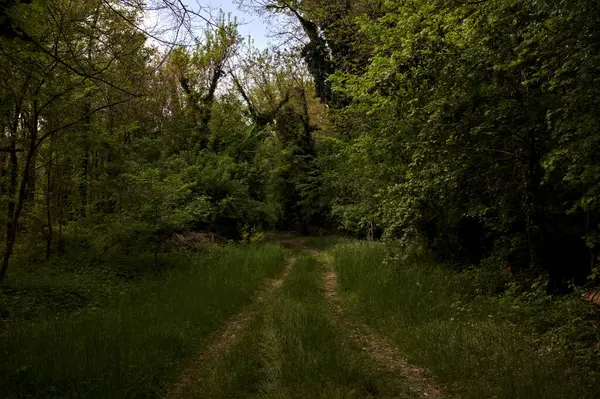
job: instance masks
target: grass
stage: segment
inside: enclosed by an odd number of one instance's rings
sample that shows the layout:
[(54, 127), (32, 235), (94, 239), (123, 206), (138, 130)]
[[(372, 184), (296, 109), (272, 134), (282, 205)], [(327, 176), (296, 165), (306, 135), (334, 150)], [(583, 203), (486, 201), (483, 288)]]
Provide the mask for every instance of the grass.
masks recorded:
[(350, 311), (396, 344), (411, 362), (425, 367), (450, 396), (460, 398), (596, 398), (598, 380), (571, 360), (569, 351), (548, 338), (547, 330), (561, 333), (560, 337), (580, 336), (581, 328), (564, 325), (560, 331), (554, 327), (573, 308), (570, 304), (535, 306), (528, 302), (508, 301), (476, 291), (481, 284), (468, 273), (459, 274), (433, 263), (394, 255), (398, 251), (384, 244), (355, 242), (339, 238), (317, 239), (305, 238), (284, 251), (278, 243), (251, 247), (216, 247), (201, 253), (163, 253), (160, 270), (155, 268), (152, 253), (111, 259), (109, 265), (101, 267), (64, 260), (59, 264), (37, 265), (24, 264), (14, 268), (0, 295), (0, 311), (10, 315), (10, 322), (0, 326), (0, 398), (47, 398), (70, 397), (101, 398), (153, 398), (165, 393), (190, 359), (203, 349), (210, 335), (251, 299), (263, 280), (281, 270), (285, 255), (299, 258), (279, 293), (265, 302), (238, 339), (201, 373), (203, 377), (190, 398), (365, 398), (410, 397), (405, 380), (379, 369), (361, 347), (352, 342), (339, 317), (333, 315), (324, 293), (323, 276), (325, 269), (316, 256), (309, 256), (299, 244), (331, 251), (342, 289), (342, 297)]
[(211, 379), (196, 392), (194, 397), (211, 398), (241, 397), (248, 398), (359, 398), (411, 397), (405, 387), (392, 384), (376, 372), (369, 360), (361, 350), (347, 341), (341, 327), (332, 320), (324, 295), (322, 277), (324, 269), (313, 257), (300, 257), (278, 296), (273, 301), (253, 323), (240, 340), (217, 364)]
[[(2, 398), (56, 397), (115, 398), (148, 398), (160, 396), (182, 369), (187, 358), (199, 350), (209, 334), (238, 309), (248, 303), (264, 278), (277, 272), (283, 266), (283, 251), (276, 244), (254, 247), (232, 247), (218, 248), (193, 256), (170, 254), (171, 259), (164, 259), (171, 267), (131, 280), (127, 276), (114, 279), (114, 270), (104, 270), (112, 278), (101, 278), (102, 270), (86, 273), (76, 270), (63, 270), (63, 276), (41, 270), (23, 279), (27, 271), (7, 282), (7, 291), (2, 295), (4, 302), (14, 301), (20, 305), (12, 308), (11, 321), (0, 334), (0, 390)], [(40, 307), (40, 300), (61, 302), (60, 292), (69, 292), (81, 303), (49, 303)], [(147, 270), (152, 268), (153, 260), (148, 259)]]
[(357, 316), (387, 336), (405, 352), (411, 362), (425, 366), (453, 396), (463, 398), (597, 398), (597, 387), (586, 372), (574, 366), (565, 352), (510, 318), (501, 302), (489, 297), (470, 297), (466, 295), (472, 283), (467, 275), (461, 275), (445, 268), (409, 261), (394, 260), (390, 257), (389, 248), (383, 244), (355, 242), (340, 244), (332, 251), (346, 299)]

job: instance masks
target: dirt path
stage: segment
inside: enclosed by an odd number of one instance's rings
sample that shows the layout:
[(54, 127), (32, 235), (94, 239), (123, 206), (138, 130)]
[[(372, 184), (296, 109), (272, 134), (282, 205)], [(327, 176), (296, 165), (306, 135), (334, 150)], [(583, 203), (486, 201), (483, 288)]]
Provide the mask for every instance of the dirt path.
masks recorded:
[(325, 294), (332, 309), (333, 317), (344, 326), (352, 340), (368, 354), (372, 357), (380, 371), (404, 377), (408, 382), (410, 390), (420, 398), (442, 398), (443, 396), (438, 388), (430, 381), (426, 377), (423, 369), (409, 364), (396, 347), (377, 334), (368, 326), (348, 316), (344, 309), (342, 301), (338, 294), (338, 275), (332, 267), (333, 260), (329, 254), (316, 251), (310, 251), (323, 261), (328, 269), (324, 274)]
[(277, 278), (267, 280), (262, 289), (256, 295), (254, 301), (238, 314), (230, 319), (221, 329), (214, 334), (212, 340), (202, 352), (188, 363), (185, 370), (167, 393), (164, 398), (181, 398), (188, 397), (193, 392), (195, 387), (202, 384), (202, 382), (213, 369), (211, 365), (233, 345), (241, 334), (248, 326), (250, 322), (264, 303), (274, 296), (274, 295), (282, 286), (290, 272), (296, 260), (295, 258), (289, 258), (283, 271)]
[[(396, 348), (366, 325), (349, 316), (344, 309), (344, 304), (338, 293), (338, 277), (333, 267), (333, 259), (329, 253), (311, 249), (305, 245), (301, 239), (294, 238), (279, 241), (285, 245), (302, 249), (304, 253), (309, 253), (328, 267), (324, 275), (325, 294), (331, 310), (331, 318), (341, 326), (352, 344), (372, 358), (374, 365), (381, 375), (396, 381), (407, 381), (411, 393), (420, 398), (443, 398), (440, 390), (426, 377), (423, 369), (410, 365)], [(189, 362), (180, 377), (166, 394), (164, 398), (180, 398), (193, 397), (200, 387), (207, 382), (215, 371), (215, 366), (237, 341), (266, 303), (271, 300), (284, 283), (297, 259), (290, 256), (281, 275), (274, 279), (268, 280), (256, 295), (253, 302), (230, 320), (218, 331), (214, 334), (205, 349)]]

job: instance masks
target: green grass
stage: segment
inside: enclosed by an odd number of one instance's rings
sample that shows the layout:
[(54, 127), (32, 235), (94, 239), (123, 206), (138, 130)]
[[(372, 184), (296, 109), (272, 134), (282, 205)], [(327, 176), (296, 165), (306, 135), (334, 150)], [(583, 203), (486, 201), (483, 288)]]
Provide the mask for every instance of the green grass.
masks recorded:
[(362, 351), (347, 340), (341, 327), (332, 319), (324, 294), (322, 280), (324, 269), (313, 257), (300, 257), (278, 296), (252, 324), (240, 340), (218, 363), (212, 378), (200, 387), (193, 397), (212, 398), (240, 397), (247, 398), (361, 398), (411, 397), (406, 387), (379, 374)]
[[(44, 270), (17, 283), (9, 280), (6, 285), (14, 291), (3, 294), (5, 301), (13, 299), (21, 305), (14, 310), (14, 319), (0, 334), (0, 393), (1, 398), (57, 397), (113, 398), (159, 397), (184, 367), (186, 359), (200, 349), (210, 332), (250, 300), (264, 278), (277, 272), (283, 264), (283, 252), (277, 244), (256, 247), (233, 247), (217, 248), (192, 256), (170, 254), (171, 259), (164, 260), (172, 266), (162, 271), (150, 273), (139, 279), (103, 279), (100, 271), (85, 273), (63, 270), (64, 275), (44, 274)], [(40, 298), (50, 301), (60, 298), (59, 292), (77, 292), (76, 298), (87, 298), (84, 302), (74, 305), (46, 304), (41, 311), (24, 311), (28, 307), (38, 309)], [(149, 258), (146, 268), (153, 269)], [(116, 274), (106, 269), (107, 275)]]
[[(276, 243), (253, 247), (215, 247), (199, 254), (163, 253), (159, 270), (155, 268), (151, 253), (111, 259), (110, 265), (101, 267), (64, 260), (60, 264), (38, 265), (25, 264), (13, 269), (0, 295), (0, 305), (11, 321), (0, 328), (0, 398), (47, 398), (70, 397), (100, 398), (161, 397), (185, 367), (187, 360), (201, 350), (211, 333), (250, 300), (265, 277), (275, 274), (284, 265), (284, 251)], [(391, 255), (398, 251), (382, 244), (354, 242), (339, 238), (302, 240), (312, 248), (331, 249), (348, 309), (395, 343), (413, 363), (425, 366), (446, 392), (457, 398), (594, 398), (597, 392), (594, 379), (569, 358), (570, 353), (537, 331), (559, 322), (571, 306), (544, 305), (553, 311), (534, 313), (538, 307), (474, 293), (476, 284), (471, 274), (459, 274), (431, 263)], [(264, 304), (239, 339), (202, 373), (204, 377), (190, 398), (328, 398), (411, 397), (404, 380), (375, 367), (368, 355), (352, 341), (327, 304), (322, 280), (325, 267), (294, 244), (287, 254), (299, 258), (282, 289)], [(564, 326), (571, 336), (582, 329)]]
[(345, 298), (357, 315), (386, 335), (404, 351), (411, 362), (425, 366), (446, 389), (456, 397), (467, 398), (596, 398), (597, 390), (586, 372), (574, 366), (565, 352), (508, 317), (501, 301), (492, 298), (468, 296), (471, 282), (469, 275), (461, 275), (442, 267), (410, 261), (392, 260), (389, 255), (389, 248), (383, 244), (367, 243), (348, 243), (338, 245), (333, 251), (335, 267), (339, 272)]

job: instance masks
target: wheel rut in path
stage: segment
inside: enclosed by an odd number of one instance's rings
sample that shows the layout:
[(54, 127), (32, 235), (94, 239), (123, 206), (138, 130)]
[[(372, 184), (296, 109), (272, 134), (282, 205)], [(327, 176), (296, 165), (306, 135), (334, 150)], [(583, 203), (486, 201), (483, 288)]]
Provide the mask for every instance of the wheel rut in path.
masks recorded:
[(338, 294), (338, 276), (333, 267), (333, 261), (331, 255), (325, 252), (311, 251), (322, 260), (328, 268), (324, 276), (325, 288), (325, 294), (331, 307), (333, 317), (344, 327), (351, 339), (358, 345), (374, 360), (375, 364), (381, 371), (400, 376), (407, 380), (409, 388), (418, 398), (443, 398), (441, 391), (425, 376), (425, 372), (422, 368), (409, 364), (396, 347), (375, 332), (367, 325), (348, 316), (344, 309), (342, 301)]
[(257, 313), (261, 306), (275, 295), (278, 290), (282, 287), (297, 259), (293, 257), (287, 259), (286, 265), (282, 273), (278, 277), (274, 278), (268, 279), (261, 289), (256, 294), (252, 303), (243, 309), (240, 313), (229, 319), (221, 329), (209, 340), (209, 344), (194, 358), (188, 363), (184, 371), (164, 397), (168, 399), (186, 397), (198, 387), (207, 375), (211, 373), (213, 368), (214, 362), (232, 346), (244, 330), (249, 326), (250, 322)]

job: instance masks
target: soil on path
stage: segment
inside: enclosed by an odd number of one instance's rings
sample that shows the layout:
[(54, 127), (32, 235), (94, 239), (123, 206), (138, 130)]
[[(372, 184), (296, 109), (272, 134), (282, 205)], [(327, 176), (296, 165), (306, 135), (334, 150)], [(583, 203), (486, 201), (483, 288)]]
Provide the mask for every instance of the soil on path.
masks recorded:
[(348, 316), (344, 309), (342, 301), (338, 294), (338, 275), (332, 268), (333, 261), (330, 254), (313, 251), (327, 265), (328, 269), (324, 274), (325, 294), (330, 304), (333, 316), (344, 327), (351, 339), (366, 353), (372, 358), (380, 371), (395, 375), (400, 376), (408, 381), (410, 390), (419, 398), (442, 398), (443, 396), (438, 388), (426, 377), (424, 369), (409, 364), (396, 347), (373, 331), (370, 327)]
[(214, 362), (230, 348), (245, 329), (249, 326), (250, 322), (264, 303), (274, 296), (284, 283), (292, 268), (296, 260), (295, 258), (289, 258), (283, 271), (277, 278), (268, 279), (261, 290), (256, 294), (254, 301), (239, 313), (233, 317), (219, 330), (215, 333), (209, 343), (202, 352), (189, 362), (184, 371), (168, 392), (166, 393), (165, 398), (184, 398), (190, 396), (195, 390), (212, 371)]

